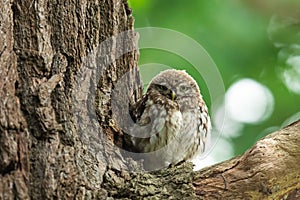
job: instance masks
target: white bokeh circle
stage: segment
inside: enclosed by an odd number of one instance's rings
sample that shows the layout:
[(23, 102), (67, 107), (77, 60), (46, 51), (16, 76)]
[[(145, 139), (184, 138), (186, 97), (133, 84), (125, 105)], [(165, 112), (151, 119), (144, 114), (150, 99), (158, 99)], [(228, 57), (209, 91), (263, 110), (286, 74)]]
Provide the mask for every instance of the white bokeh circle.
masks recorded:
[(244, 123), (260, 123), (270, 117), (273, 111), (274, 107), (274, 99), (272, 94), (268, 88), (260, 83), (254, 80), (246, 78), (247, 79), (242, 79), (234, 83), (228, 90), (226, 94), (226, 111), (228, 111), (228, 114), (233, 120)]

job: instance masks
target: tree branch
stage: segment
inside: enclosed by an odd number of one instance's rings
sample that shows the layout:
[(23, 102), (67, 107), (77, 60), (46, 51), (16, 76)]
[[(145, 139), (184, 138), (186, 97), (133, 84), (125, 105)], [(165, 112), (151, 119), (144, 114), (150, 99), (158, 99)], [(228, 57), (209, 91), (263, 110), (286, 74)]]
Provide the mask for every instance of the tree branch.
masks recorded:
[[(192, 163), (184, 163), (178, 166), (149, 173), (137, 173), (131, 174), (130, 178), (127, 177), (123, 184), (120, 184), (120, 175), (109, 169), (104, 178), (104, 183), (103, 187), (110, 191), (110, 195), (118, 199), (142, 199), (153, 198), (164, 199), (168, 198), (177, 199), (197, 199), (195, 198), (204, 199), (283, 199), (281, 198), (292, 199), (299, 198), (300, 178), (300, 170), (299, 166), (300, 160), (300, 120), (281, 130), (271, 134), (259, 141), (250, 149), (241, 156), (232, 159), (196, 172), (192, 172)], [(115, 183), (117, 179), (119, 183)]]
[(217, 198), (226, 199), (281, 199), (288, 196), (294, 194), (293, 191), (300, 188), (300, 121), (298, 121), (281, 130), (271, 134), (259, 141), (250, 149), (241, 156), (214, 166), (198, 171), (195, 176), (193, 182), (196, 194), (207, 199)]

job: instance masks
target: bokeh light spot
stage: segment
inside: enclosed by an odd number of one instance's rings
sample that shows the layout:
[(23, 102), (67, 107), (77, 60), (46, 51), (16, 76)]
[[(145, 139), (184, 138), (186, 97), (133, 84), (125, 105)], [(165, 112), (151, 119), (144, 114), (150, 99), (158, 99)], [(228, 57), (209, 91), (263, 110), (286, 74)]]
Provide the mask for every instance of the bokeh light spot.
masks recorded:
[(268, 88), (254, 80), (250, 79), (242, 79), (233, 84), (228, 90), (226, 94), (226, 98), (225, 102), (226, 108), (230, 117), (236, 121), (244, 123), (258, 123), (268, 118), (272, 114), (274, 107), (274, 99), (272, 94)]
[(292, 56), (287, 59), (286, 63), (288, 66), (289, 67), (282, 72), (282, 77), (285, 84), (288, 89), (293, 92), (297, 94), (300, 94), (300, 56)]

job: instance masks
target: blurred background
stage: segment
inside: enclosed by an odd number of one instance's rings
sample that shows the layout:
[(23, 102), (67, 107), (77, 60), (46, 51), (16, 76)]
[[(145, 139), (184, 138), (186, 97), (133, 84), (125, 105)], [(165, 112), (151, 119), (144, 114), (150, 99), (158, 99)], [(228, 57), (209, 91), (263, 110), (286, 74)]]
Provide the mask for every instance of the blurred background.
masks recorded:
[[(196, 79), (202, 92), (204, 98), (210, 108), (212, 104), (217, 104), (216, 109), (210, 109), (214, 128), (212, 143), (211, 147), (198, 164), (197, 168), (213, 164), (241, 154), (251, 147), (256, 141), (272, 132), (279, 129), (300, 118), (300, 4), (299, 0), (288, 0), (284, 1), (278, 0), (246, 0), (242, 1), (236, 0), (191, 0), (187, 1), (177, 0), (128, 0), (135, 19), (135, 28), (146, 27), (159, 27), (171, 29), (187, 35), (199, 43), (207, 52), (215, 63), (222, 77), (225, 89), (224, 102), (217, 99), (210, 99), (208, 87), (203, 79), (194, 69), (191, 63), (186, 59), (173, 53), (157, 49), (141, 49), (139, 63), (141, 72), (145, 87), (151, 78), (160, 71), (164, 70), (164, 66), (180, 69), (184, 69)], [(152, 63), (161, 63), (157, 65), (151, 67)], [(224, 110), (226, 115), (220, 114)]]

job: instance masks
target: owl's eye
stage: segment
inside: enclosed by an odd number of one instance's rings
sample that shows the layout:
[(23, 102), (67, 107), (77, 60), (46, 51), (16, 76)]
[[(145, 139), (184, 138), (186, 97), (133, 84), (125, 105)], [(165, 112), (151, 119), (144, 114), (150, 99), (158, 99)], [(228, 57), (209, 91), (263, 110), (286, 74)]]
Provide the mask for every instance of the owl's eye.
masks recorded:
[(162, 85), (158, 85), (158, 88), (163, 91), (165, 91), (169, 89), (167, 87)]
[(188, 90), (190, 88), (184, 85), (181, 85), (179, 89), (180, 89), (181, 92), (184, 92)]

